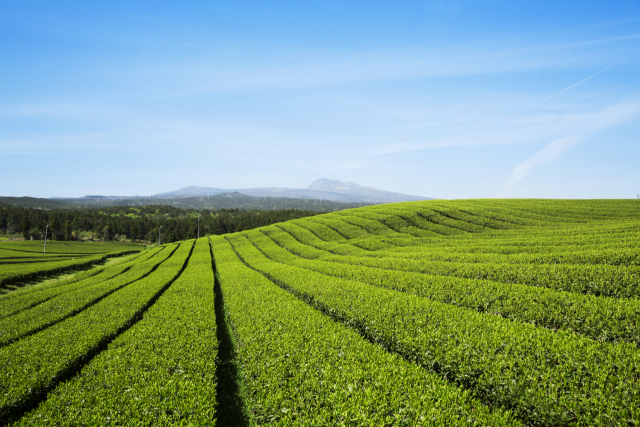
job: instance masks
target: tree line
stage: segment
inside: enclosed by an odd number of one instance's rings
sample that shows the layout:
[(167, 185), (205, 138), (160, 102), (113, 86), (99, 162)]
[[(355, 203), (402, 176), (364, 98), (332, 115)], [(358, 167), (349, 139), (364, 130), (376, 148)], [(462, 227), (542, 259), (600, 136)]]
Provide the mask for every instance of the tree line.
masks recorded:
[(158, 232), (161, 226), (162, 244), (198, 237), (198, 213), (199, 217), (200, 237), (209, 234), (221, 234), (247, 230), (271, 224), (318, 214), (323, 212), (318, 212), (294, 209), (264, 210), (221, 209), (217, 210), (187, 210), (165, 205), (148, 205), (134, 207), (126, 206), (118, 206), (89, 209), (54, 209), (48, 210), (10, 206), (0, 207), (0, 229), (13, 236), (20, 235), (25, 239), (43, 240), (48, 225), (47, 238), (55, 240), (78, 240), (82, 233), (89, 234), (88, 238), (106, 241), (117, 239), (144, 242), (154, 242), (158, 240)]
[(202, 210), (207, 209), (211, 211), (223, 209), (268, 210), (282, 210), (293, 209), (326, 212), (367, 206), (372, 203), (335, 201), (305, 198), (273, 197), (258, 197), (241, 194), (236, 192), (204, 196), (182, 197), (162, 198), (136, 197), (117, 199), (101, 196), (87, 196), (82, 198), (66, 199), (54, 199), (23, 197), (0, 197), (0, 206), (10, 206), (46, 209), (94, 209), (108, 207), (136, 207), (150, 205), (163, 205), (176, 207), (187, 210)]

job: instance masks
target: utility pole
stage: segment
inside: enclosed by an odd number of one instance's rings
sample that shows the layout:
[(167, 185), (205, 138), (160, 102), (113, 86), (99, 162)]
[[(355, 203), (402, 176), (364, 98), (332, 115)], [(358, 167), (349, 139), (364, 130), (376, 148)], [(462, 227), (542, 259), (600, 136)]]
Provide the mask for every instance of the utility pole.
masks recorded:
[(198, 239), (199, 237), (199, 224), (200, 214), (198, 214)]
[(159, 238), (158, 243), (159, 241), (158, 245), (162, 244), (161, 243), (161, 229), (164, 227), (160, 226), (159, 229)]
[(45, 236), (44, 249), (43, 253), (46, 253), (46, 249), (47, 235), (49, 225), (47, 223), (45, 231)]

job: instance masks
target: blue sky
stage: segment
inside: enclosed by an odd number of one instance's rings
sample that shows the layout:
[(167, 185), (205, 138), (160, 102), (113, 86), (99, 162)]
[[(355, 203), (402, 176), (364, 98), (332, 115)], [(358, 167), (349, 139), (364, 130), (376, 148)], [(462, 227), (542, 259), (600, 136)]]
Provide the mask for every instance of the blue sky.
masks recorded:
[(636, 1), (572, 1), (278, 2), (170, 2), (128, 1), (94, 2), (3, 0), (0, 11), (0, 196), (148, 195), (192, 185), (228, 188), (271, 187), (305, 187), (318, 178), (340, 179), (386, 190), (439, 198), (522, 197), (559, 198), (635, 198), (640, 191), (640, 3)]

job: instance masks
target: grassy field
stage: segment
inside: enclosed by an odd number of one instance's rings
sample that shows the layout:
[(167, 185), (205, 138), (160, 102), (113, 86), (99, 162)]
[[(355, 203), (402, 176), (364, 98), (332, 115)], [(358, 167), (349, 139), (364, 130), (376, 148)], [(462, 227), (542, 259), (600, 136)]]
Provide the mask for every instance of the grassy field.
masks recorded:
[[(377, 425), (400, 426), (427, 425), (632, 426), (640, 423), (640, 202), (635, 200), (463, 200), (416, 202), (371, 206), (289, 221), (249, 231), (165, 245), (40, 287), (26, 288), (0, 297), (0, 420), (2, 425)], [(27, 249), (21, 265), (63, 263), (73, 254), (104, 257), (97, 244), (87, 244), (97, 252), (77, 252), (77, 247), (52, 248), (49, 260)], [(0, 242), (0, 256), (17, 249)]]

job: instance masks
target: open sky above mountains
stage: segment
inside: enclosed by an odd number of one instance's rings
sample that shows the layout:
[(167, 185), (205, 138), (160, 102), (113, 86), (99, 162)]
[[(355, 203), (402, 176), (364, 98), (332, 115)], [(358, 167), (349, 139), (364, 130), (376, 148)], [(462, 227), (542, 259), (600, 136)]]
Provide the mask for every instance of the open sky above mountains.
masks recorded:
[(79, 197), (88, 194), (146, 195), (191, 185), (223, 188), (304, 187), (321, 175), (395, 192), (442, 198), (508, 197), (631, 198), (640, 192), (640, 5), (637, 1), (413, 2), (138, 2), (22, 1), (6, 0), (0, 6), (0, 151), (0, 196)]

